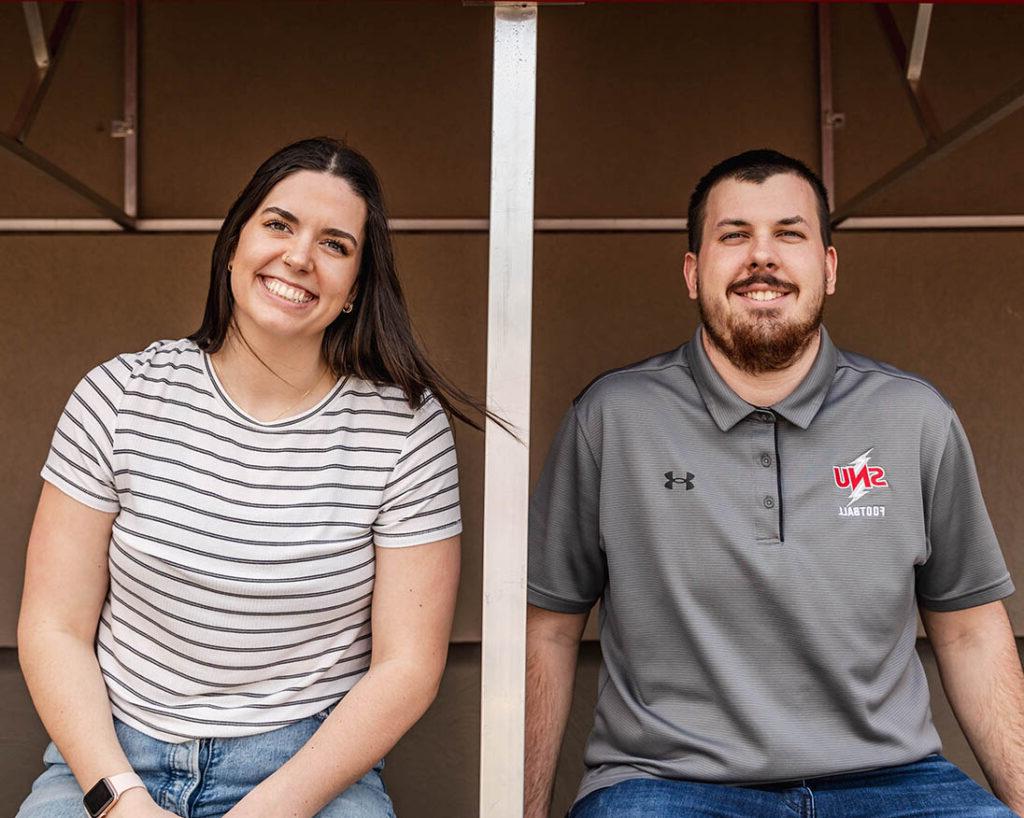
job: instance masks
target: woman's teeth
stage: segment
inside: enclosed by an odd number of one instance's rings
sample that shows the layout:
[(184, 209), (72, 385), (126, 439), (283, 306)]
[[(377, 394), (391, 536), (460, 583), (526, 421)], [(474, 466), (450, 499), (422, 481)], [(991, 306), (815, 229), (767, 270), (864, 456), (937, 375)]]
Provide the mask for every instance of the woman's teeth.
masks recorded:
[(306, 291), (294, 288), (276, 279), (264, 277), (262, 280), (266, 288), (271, 292), (294, 303), (305, 303), (313, 300), (314, 296)]

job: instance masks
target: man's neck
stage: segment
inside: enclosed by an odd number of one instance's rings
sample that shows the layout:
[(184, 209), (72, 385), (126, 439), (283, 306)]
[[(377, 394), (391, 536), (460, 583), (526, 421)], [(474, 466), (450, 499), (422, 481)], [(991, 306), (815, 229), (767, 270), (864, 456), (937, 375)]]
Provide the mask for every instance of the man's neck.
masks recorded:
[(771, 406), (788, 397), (798, 386), (812, 367), (820, 345), (820, 328), (794, 361), (783, 369), (756, 374), (747, 372), (735, 366), (724, 353), (713, 342), (705, 331), (701, 332), (703, 347), (715, 369), (729, 387), (741, 398), (754, 406), (765, 407)]

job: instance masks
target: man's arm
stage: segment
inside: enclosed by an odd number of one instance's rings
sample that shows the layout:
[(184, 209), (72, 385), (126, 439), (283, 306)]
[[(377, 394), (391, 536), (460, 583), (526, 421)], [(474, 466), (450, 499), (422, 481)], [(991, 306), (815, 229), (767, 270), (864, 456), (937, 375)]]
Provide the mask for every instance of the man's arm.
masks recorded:
[(944, 689), (956, 717), (995, 794), (1017, 813), (1024, 814), (1024, 679), (1012, 629), (1002, 602), (996, 602), (953, 612), (938, 612), (921, 609), (922, 620), (935, 653)]
[(572, 700), (579, 642), (587, 620), (587, 613), (570, 614), (551, 611), (529, 605), (527, 613), (525, 761), (524, 818), (548, 818), (556, 766)]

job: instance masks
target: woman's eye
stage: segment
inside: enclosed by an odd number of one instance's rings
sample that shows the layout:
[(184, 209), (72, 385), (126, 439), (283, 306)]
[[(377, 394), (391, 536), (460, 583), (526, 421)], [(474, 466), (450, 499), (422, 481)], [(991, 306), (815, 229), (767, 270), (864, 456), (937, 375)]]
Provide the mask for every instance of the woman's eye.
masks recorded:
[(279, 232), (287, 231), (289, 229), (287, 224), (279, 220), (270, 220), (263, 225), (272, 231)]
[(339, 253), (344, 256), (348, 256), (350, 253), (348, 246), (341, 242), (333, 240), (326, 240), (324, 243), (328, 248), (335, 252)]

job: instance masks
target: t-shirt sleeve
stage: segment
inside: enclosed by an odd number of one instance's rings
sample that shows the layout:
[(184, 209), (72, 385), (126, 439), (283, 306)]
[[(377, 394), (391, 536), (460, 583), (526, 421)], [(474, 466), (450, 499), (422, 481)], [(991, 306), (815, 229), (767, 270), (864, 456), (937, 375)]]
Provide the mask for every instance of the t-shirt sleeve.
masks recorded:
[(458, 535), (462, 529), (459, 499), (458, 472), (454, 439), (446, 413), (433, 396), (427, 398), (414, 415), (412, 427), (405, 439), (402, 451), (384, 489), (381, 507), (373, 526), (375, 544), (382, 547), (403, 547), (426, 543)]
[(929, 558), (917, 571), (917, 594), (922, 607), (937, 611), (952, 611), (978, 606), (1009, 596), (1014, 589), (983, 499), (970, 446), (960, 420), (952, 413), (945, 443), (934, 479), (925, 496), (927, 533), (930, 551)]
[(606, 561), (600, 545), (599, 516), (600, 477), (598, 465), (578, 419), (575, 405), (566, 414), (550, 450), (539, 482), (531, 498), (529, 521), (528, 602), (540, 608), (567, 613), (587, 612), (604, 591), (607, 573)]
[(124, 382), (128, 373), (128, 364), (119, 358), (95, 367), (77, 385), (60, 416), (41, 476), (69, 496), (90, 507), (105, 512), (117, 512), (120, 507), (113, 476), (112, 457), (117, 410), (124, 392)]

